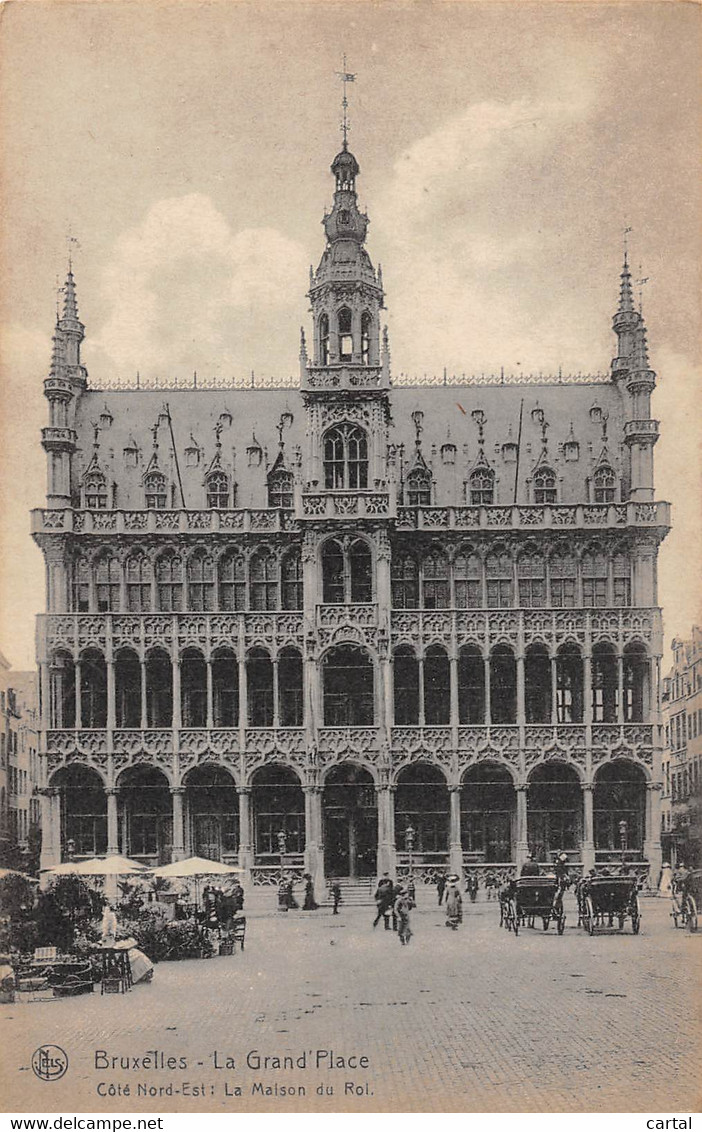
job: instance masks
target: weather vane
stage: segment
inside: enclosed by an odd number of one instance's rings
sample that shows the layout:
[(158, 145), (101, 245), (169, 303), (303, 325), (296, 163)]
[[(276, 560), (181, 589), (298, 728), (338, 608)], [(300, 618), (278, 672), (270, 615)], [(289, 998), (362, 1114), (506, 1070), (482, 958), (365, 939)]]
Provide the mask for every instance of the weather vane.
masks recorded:
[(78, 249), (80, 248), (80, 244), (77, 238), (73, 236), (69, 225), (68, 231), (65, 238), (66, 238), (68, 257), (69, 272), (72, 268), (72, 251), (74, 245)]
[(350, 125), (348, 115), (347, 84), (355, 81), (356, 74), (348, 72), (347, 67), (347, 58), (345, 54), (343, 56), (343, 71), (334, 73), (342, 80), (343, 86), (343, 97), (342, 101), (343, 117), (341, 128), (343, 136), (343, 148), (347, 149), (347, 138)]
[[(642, 315), (643, 299), (643, 291), (644, 287), (647, 283), (651, 277), (643, 277), (643, 276), (637, 280), (637, 284), (639, 288), (639, 314)], [(642, 265), (639, 265), (639, 272), (642, 273)]]
[(628, 265), (628, 235), (633, 232), (633, 228), (629, 226), (626, 226), (623, 232), (624, 254), (624, 260)]

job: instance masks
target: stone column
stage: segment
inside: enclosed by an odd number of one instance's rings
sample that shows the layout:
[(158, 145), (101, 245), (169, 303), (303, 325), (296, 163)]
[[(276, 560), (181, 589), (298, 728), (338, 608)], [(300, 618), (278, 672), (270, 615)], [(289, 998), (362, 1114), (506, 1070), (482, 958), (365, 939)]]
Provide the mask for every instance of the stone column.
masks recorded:
[(517, 696), (517, 721), (522, 727), (526, 721), (525, 690), (525, 660), (524, 655), (520, 652), (516, 658)]
[(616, 656), (617, 674), (617, 691), (616, 720), (619, 725), (622, 725), (624, 721), (624, 684), (623, 673), (624, 663), (623, 656), (620, 651)]
[[(60, 798), (59, 791), (54, 788), (45, 788), (41, 793), (41, 813), (42, 835), (40, 867), (44, 870), (60, 863), (61, 859), (60, 814)], [(42, 888), (48, 884), (48, 874), (45, 873), (42, 879)]]
[(184, 836), (183, 803), (183, 796), (185, 792), (184, 787), (171, 787), (172, 803), (172, 822), (173, 826), (172, 841), (172, 860), (177, 861), (181, 860), (185, 857)]
[(177, 652), (172, 661), (172, 725), (175, 732), (182, 727), (181, 699), (181, 667), (180, 656)]
[(554, 728), (558, 723), (558, 704), (557, 700), (558, 688), (558, 663), (557, 656), (555, 652), (550, 661), (551, 689), (551, 721)]
[(583, 653), (583, 721), (589, 727), (592, 723), (592, 657), (590, 653)]
[(147, 698), (146, 659), (142, 657), (140, 663), (141, 687), (141, 730), (147, 729), (148, 725)]
[(279, 687), (278, 683), (279, 673), (278, 659), (276, 655), (272, 660), (273, 708), (273, 727), (278, 729), (279, 725)]
[(209, 731), (214, 727), (213, 700), (213, 673), (211, 656), (208, 656), (206, 662), (206, 726)]
[(396, 862), (394, 838), (393, 803), (393, 790), (388, 784), (382, 784), (377, 787), (378, 838), (377, 857), (377, 873), (380, 877), (385, 871), (394, 876), (396, 868)]
[(645, 825), (644, 854), (649, 863), (649, 884), (656, 886), (662, 864), (662, 850), (660, 838), (661, 810), (661, 800), (662, 782), (647, 782)]
[(587, 874), (595, 865), (594, 821), (593, 812), (593, 797), (594, 785), (591, 781), (582, 784), (583, 794), (583, 807), (584, 823), (582, 851), (583, 875)]
[(485, 722), (487, 726), (490, 726), (492, 721), (491, 716), (491, 699), (490, 676), (490, 660), (489, 655), (484, 659), (485, 675), (484, 679), (485, 683)]
[(74, 671), (75, 712), (75, 725), (76, 729), (82, 729), (82, 665), (80, 659), (75, 662)]
[(107, 685), (106, 689), (107, 695), (107, 710), (106, 725), (108, 730), (114, 730), (116, 726), (115, 679), (115, 661), (111, 656), (106, 662), (106, 669)]
[(425, 725), (424, 667), (424, 658), (422, 653), (418, 658), (418, 722), (421, 727)]
[(308, 785), (303, 788), (305, 804), (305, 848), (304, 861), (305, 871), (311, 875), (315, 888), (321, 890), (324, 884), (324, 876), (323, 865), (320, 858), (321, 828), (322, 823), (321, 814), (321, 788), (316, 785)]
[(109, 788), (105, 791), (107, 800), (107, 856), (117, 855), (119, 851), (118, 806), (118, 791), (114, 788)]
[(463, 856), (461, 836), (460, 811), (461, 791), (460, 785), (449, 785), (450, 803), (449, 859), (450, 872), (457, 874), (462, 882), (463, 878)]
[(449, 658), (450, 670), (450, 723), (453, 728), (457, 728), (459, 724), (458, 680), (458, 660), (457, 656), (454, 652)]
[(516, 859), (517, 871), (519, 872), (528, 852), (527, 792), (528, 788), (527, 782), (520, 782), (517, 786), (517, 832)]
[(239, 852), (238, 861), (240, 868), (244, 869), (249, 880), (254, 858), (250, 801), (251, 797), (251, 787), (236, 788), (239, 798)]

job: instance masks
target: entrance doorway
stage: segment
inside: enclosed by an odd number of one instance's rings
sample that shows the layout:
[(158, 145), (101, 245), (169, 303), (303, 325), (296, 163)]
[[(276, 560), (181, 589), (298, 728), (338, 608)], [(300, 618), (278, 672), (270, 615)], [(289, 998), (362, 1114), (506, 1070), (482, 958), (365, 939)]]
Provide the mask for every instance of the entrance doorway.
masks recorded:
[(357, 878), (374, 876), (376, 869), (377, 841), (377, 808), (375, 786), (370, 772), (353, 764), (341, 764), (332, 769), (326, 779), (323, 796), (325, 862), (326, 876)]

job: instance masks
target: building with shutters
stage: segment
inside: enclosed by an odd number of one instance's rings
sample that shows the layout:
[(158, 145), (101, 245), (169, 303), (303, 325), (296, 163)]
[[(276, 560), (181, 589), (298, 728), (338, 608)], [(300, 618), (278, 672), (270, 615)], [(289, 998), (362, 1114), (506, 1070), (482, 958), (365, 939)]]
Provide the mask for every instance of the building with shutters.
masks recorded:
[(614, 321), (614, 358), (606, 375), (445, 375), (436, 383), (393, 382), (382, 276), (365, 249), (368, 220), (357, 203), (358, 162), (345, 144), (333, 161), (334, 205), (324, 219), (326, 245), (309, 281), (311, 331), (301, 334), (299, 384), (107, 388), (83, 366), (75, 279), (69, 267), (45, 390), (50, 422), (41, 435), (49, 466), (46, 506), (33, 512), (33, 534), (46, 559), (47, 607), (38, 620), (44, 867), (65, 856), (119, 852), (154, 864), (193, 853), (241, 863), (254, 884), (274, 883), (284, 847), (286, 868), (323, 878), (408, 870), (429, 881), (440, 871), (515, 866), (530, 849), (543, 861), (562, 849), (577, 867), (620, 858), (622, 833), (631, 859), (660, 867), (661, 724), (659, 691), (662, 638), (656, 574), (657, 550), (669, 527), (669, 505), (654, 498), (653, 451), (659, 429), (649, 410), (655, 379), (625, 257)]

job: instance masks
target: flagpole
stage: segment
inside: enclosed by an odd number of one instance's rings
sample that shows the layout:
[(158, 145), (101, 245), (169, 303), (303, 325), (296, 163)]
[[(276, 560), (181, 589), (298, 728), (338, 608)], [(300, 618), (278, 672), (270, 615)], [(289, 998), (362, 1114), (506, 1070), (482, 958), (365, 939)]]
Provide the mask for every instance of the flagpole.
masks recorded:
[(519, 472), (521, 449), (522, 426), (524, 401), (522, 398), (520, 405), (520, 409), (517, 444), (517, 456), (515, 472), (513, 505), (516, 505), (517, 501)]

